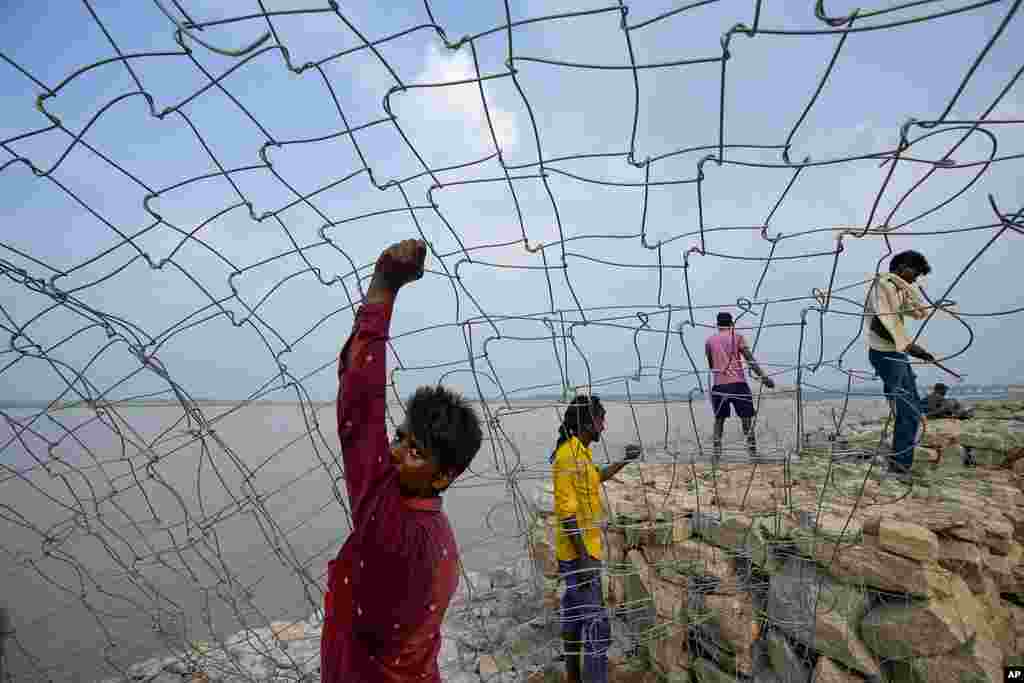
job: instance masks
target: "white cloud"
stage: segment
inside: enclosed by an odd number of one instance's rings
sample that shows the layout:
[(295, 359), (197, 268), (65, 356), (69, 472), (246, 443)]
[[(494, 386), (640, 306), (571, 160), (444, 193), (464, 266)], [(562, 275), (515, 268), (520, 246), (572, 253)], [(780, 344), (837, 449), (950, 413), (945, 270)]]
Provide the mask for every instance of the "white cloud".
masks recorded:
[[(493, 144), (478, 86), (471, 82), (431, 90), (429, 100), (434, 109), (434, 116), (441, 119), (458, 118), (467, 126), (467, 132), (475, 135), (483, 146), (490, 148)], [(446, 83), (474, 79), (476, 75), (470, 54), (464, 50), (442, 53), (435, 44), (428, 48), (424, 69), (416, 78), (416, 83)], [(499, 146), (504, 150), (512, 148), (517, 144), (519, 137), (515, 114), (495, 104), (493, 96), (487, 99), (488, 111)]]

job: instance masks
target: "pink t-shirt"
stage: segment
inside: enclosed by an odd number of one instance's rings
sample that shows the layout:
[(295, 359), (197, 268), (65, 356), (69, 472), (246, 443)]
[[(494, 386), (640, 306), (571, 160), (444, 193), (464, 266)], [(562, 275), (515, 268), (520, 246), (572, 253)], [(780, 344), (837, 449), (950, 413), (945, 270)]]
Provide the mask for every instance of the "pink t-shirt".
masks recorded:
[(713, 386), (746, 382), (745, 367), (740, 349), (747, 346), (745, 338), (730, 328), (709, 337), (706, 342), (706, 349), (711, 354), (712, 366)]

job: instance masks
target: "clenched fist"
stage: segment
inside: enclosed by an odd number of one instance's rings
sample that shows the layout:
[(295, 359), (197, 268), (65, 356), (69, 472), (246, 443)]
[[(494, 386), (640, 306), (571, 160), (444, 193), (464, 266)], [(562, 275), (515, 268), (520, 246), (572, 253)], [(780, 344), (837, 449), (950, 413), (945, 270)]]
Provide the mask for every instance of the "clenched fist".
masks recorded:
[(376, 262), (372, 283), (381, 285), (395, 293), (404, 285), (419, 279), (423, 276), (427, 247), (425, 241), (413, 239), (408, 239), (392, 245), (383, 251)]

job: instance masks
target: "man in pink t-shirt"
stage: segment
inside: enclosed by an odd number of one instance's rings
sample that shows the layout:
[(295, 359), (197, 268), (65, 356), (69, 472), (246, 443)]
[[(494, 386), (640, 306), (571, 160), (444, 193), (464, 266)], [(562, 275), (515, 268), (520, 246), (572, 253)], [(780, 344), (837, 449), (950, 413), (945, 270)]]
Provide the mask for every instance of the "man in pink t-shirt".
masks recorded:
[(720, 312), (717, 317), (718, 332), (707, 339), (705, 346), (708, 363), (712, 373), (711, 401), (715, 417), (713, 441), (714, 457), (716, 462), (721, 458), (722, 442), (725, 421), (731, 414), (731, 408), (735, 406), (736, 414), (740, 417), (743, 431), (747, 438), (748, 449), (752, 458), (756, 458), (756, 444), (753, 421), (756, 414), (751, 389), (747, 383), (744, 368), (744, 358), (768, 389), (774, 388), (774, 382), (758, 366), (743, 336), (735, 331), (732, 315), (727, 312)]

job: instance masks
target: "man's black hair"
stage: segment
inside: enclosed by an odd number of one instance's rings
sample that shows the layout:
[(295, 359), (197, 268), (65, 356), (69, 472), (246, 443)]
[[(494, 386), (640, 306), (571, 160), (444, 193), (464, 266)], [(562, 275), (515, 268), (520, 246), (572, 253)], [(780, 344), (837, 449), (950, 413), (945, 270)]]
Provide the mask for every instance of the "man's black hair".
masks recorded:
[(926, 258), (919, 252), (912, 250), (908, 250), (896, 254), (892, 257), (889, 266), (890, 272), (895, 273), (906, 266), (915, 269), (921, 275), (926, 275), (931, 272), (931, 268)]
[(943, 383), (936, 383), (934, 386), (934, 391), (939, 394), (944, 395), (948, 392), (948, 387)]
[(720, 312), (717, 314), (717, 318), (716, 322), (719, 327), (729, 327), (733, 326), (733, 318), (730, 312)]
[(578, 394), (566, 408), (562, 423), (559, 428), (559, 435), (550, 459), (553, 463), (558, 448), (573, 436), (578, 436), (583, 429), (592, 428), (594, 417), (602, 417), (605, 413), (605, 409), (597, 395), (588, 396), (584, 394)]
[(439, 461), (441, 472), (450, 475), (453, 480), (467, 469), (480, 448), (482, 441), (482, 431), (477, 414), (465, 399), (459, 394), (438, 385), (419, 387), (408, 400), (406, 407), (409, 425), (417, 444), (431, 451)]

